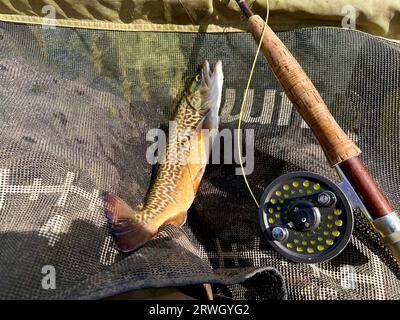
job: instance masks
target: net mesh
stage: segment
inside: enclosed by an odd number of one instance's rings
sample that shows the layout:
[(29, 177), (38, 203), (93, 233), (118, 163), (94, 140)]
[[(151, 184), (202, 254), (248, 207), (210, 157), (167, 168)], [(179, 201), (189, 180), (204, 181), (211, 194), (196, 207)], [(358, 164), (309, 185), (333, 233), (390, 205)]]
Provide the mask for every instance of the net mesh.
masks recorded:
[[(8, 298), (101, 298), (131, 290), (149, 287), (178, 286), (199, 283), (213, 283), (216, 291), (232, 298), (263, 299), (400, 299), (399, 268), (366, 222), (357, 213), (354, 237), (344, 252), (331, 261), (314, 265), (295, 264), (287, 261), (269, 247), (260, 230), (257, 209), (246, 189), (241, 176), (235, 175), (236, 164), (209, 164), (183, 230), (172, 226), (164, 226), (158, 236), (139, 251), (129, 255), (118, 253), (114, 248), (107, 229), (100, 196), (103, 190), (115, 192), (134, 207), (143, 200), (152, 177), (152, 168), (146, 159), (146, 134), (151, 128), (166, 127), (186, 82), (203, 60), (223, 60), (225, 80), (221, 109), (221, 129), (236, 129), (243, 91), (256, 46), (250, 34), (238, 34), (127, 32), (60, 28), (50, 29), (34, 26), (0, 23), (0, 30), (0, 188), (0, 297)], [(362, 159), (395, 207), (399, 207), (399, 164), (400, 46), (359, 32), (330, 28), (315, 28), (284, 32), (278, 34), (316, 85), (337, 121), (363, 151)], [(321, 149), (312, 134), (283, 93), (264, 60), (259, 58), (243, 121), (243, 129), (254, 129), (255, 145), (254, 171), (247, 178), (259, 199), (264, 189), (277, 176), (295, 170), (309, 170), (336, 180), (334, 171), (328, 167)], [(56, 273), (56, 290), (43, 290), (44, 265), (54, 266)]]

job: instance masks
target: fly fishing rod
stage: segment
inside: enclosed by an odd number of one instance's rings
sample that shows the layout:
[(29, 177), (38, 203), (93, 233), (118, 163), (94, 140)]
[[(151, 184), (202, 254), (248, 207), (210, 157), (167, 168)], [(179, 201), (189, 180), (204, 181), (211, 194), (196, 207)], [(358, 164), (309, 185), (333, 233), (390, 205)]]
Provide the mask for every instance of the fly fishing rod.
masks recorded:
[(359, 209), (379, 233), (383, 243), (391, 252), (400, 265), (400, 217), (379, 188), (359, 158), (361, 151), (350, 139), (337, 123), (314, 85), (284, 44), (260, 16), (255, 15), (244, 0), (236, 0), (246, 19), (254, 38), (261, 45), (261, 50), (282, 88), (294, 106), (309, 126), (319, 142), (330, 166), (335, 168), (342, 181), (338, 185), (319, 175), (306, 172), (289, 173), (273, 181), (264, 192), (260, 206), (260, 219), (263, 230), (272, 246), (291, 261), (310, 263), (324, 261), (332, 258), (341, 252), (349, 241), (353, 227), (353, 210)]

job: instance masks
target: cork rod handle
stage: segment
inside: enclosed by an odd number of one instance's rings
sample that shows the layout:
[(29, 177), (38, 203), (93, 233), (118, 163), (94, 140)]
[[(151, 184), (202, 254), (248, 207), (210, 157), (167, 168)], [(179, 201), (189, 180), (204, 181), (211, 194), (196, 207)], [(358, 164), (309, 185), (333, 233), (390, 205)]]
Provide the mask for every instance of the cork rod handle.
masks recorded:
[[(290, 100), (307, 123), (317, 138), (328, 160), (328, 162), (332, 167), (351, 158), (359, 155), (361, 151), (350, 139), (337, 123), (331, 114), (319, 93), (309, 78), (295, 59), (286, 47), (268, 25), (262, 41), (261, 49), (273, 72)], [(264, 21), (259, 15), (251, 15), (248, 20), (251, 31), (256, 41), (260, 41), (264, 26)]]

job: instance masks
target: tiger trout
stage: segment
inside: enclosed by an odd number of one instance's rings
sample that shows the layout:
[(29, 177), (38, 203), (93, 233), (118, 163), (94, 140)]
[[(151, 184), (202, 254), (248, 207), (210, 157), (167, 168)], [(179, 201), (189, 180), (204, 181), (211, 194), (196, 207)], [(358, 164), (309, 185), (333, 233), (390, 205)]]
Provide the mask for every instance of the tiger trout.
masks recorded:
[(134, 209), (117, 196), (108, 192), (104, 193), (104, 206), (107, 219), (116, 247), (123, 252), (130, 252), (139, 248), (155, 236), (162, 225), (169, 224), (180, 226), (186, 221), (187, 211), (193, 203), (207, 164), (210, 150), (220, 123), (218, 113), (221, 101), (223, 80), (222, 63), (218, 60), (212, 72), (207, 61), (201, 65), (193, 78), (176, 108), (173, 120), (174, 128), (170, 131), (163, 158), (157, 172), (156, 177), (147, 194), (143, 203)]

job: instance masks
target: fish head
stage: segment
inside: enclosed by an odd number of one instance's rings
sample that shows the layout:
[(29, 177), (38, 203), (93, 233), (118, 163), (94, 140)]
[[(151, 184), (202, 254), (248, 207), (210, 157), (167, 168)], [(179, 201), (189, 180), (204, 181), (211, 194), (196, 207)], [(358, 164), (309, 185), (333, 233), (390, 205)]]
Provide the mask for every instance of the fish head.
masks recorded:
[(218, 111), (220, 106), (222, 93), (223, 81), (222, 62), (218, 61), (212, 71), (209, 62), (206, 61), (200, 65), (189, 86), (186, 96), (191, 108), (203, 115), (208, 114), (214, 114), (215, 117), (218, 117)]

